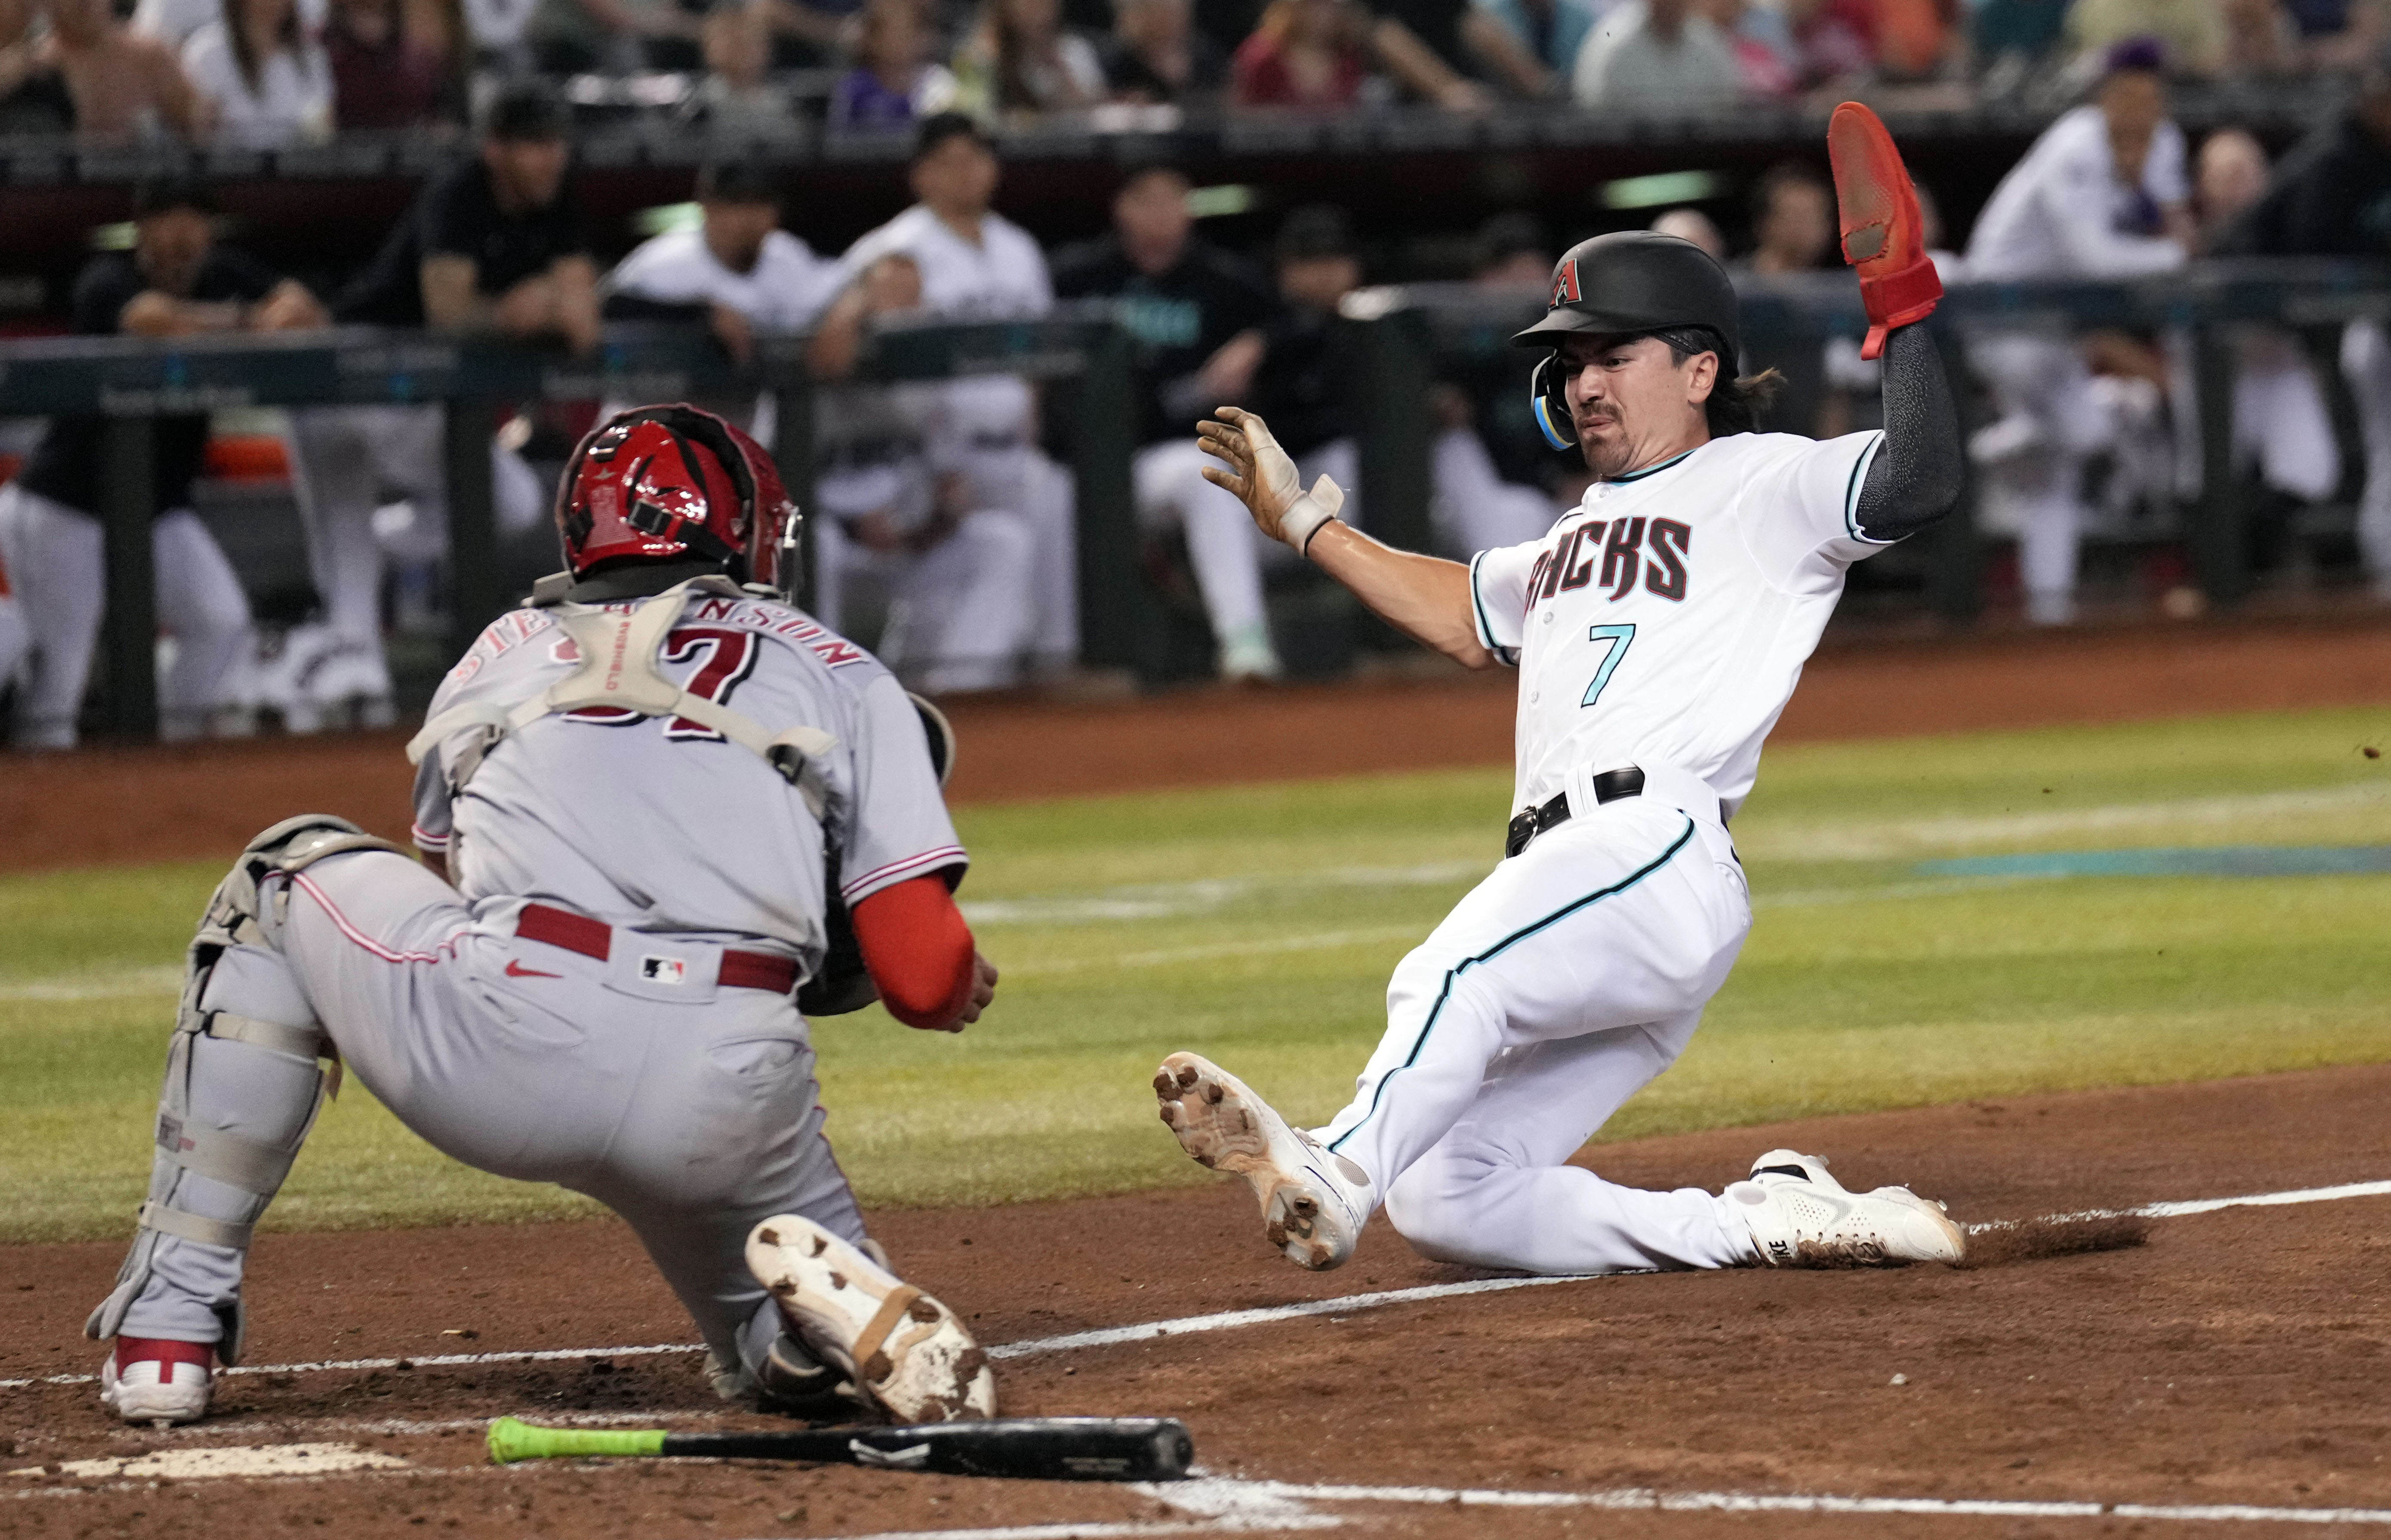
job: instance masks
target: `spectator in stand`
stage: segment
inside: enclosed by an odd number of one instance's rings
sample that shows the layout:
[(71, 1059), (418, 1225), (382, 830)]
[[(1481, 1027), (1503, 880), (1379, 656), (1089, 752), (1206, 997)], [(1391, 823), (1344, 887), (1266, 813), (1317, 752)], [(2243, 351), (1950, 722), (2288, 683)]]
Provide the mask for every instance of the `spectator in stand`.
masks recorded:
[(1826, 263), (1838, 239), (1833, 190), (1815, 170), (1803, 162), (1785, 161), (1770, 168), (1758, 181), (1751, 196), (1753, 250), (1738, 266), (1739, 270), (1764, 276), (1814, 271)]
[[(2231, 328), (2236, 362), (2230, 426), (2234, 470), (2240, 478), (2255, 471), (2258, 501), (2249, 513), (2253, 568), (2270, 568), (2287, 542), (2299, 508), (2331, 498), (2342, 479), (2339, 450), (2325, 399), (2296, 335), (2281, 327), (2254, 323)], [(2197, 156), (2194, 202), (2203, 250), (2223, 245), (2234, 225), (2267, 193), (2268, 160), (2260, 143), (2245, 130), (2225, 127), (2208, 135)], [(2195, 391), (2185, 350), (2178, 350), (2170, 385), (2179, 416), (2178, 485), (2187, 496), (2197, 494), (2202, 468)]]
[(1804, 85), (1854, 89), (1875, 79), (1880, 11), (1874, 0), (1788, 0), (1788, 19), (1797, 45), (1800, 75)]
[(2288, 0), (2288, 7), (2299, 32), (2303, 53), (2311, 70), (2333, 72), (2363, 70), (2391, 36), (2391, 7), (2383, 0)]
[(450, 18), (446, 25), (433, 6), (400, 0), (334, 0), (322, 39), (331, 75), (334, 124), (342, 131), (398, 129), (461, 119), (465, 105), (466, 78), (461, 66), (461, 28)]
[(1668, 211), (1654, 219), (1649, 228), (1655, 232), (1687, 240), (1723, 264), (1728, 260), (1728, 249), (1724, 236), (1714, 222), (1699, 209), (1687, 207)]
[(1234, 52), (1232, 70), (1234, 105), (1244, 108), (1290, 108), (1319, 111), (1341, 110), (1356, 104), (1370, 75), (1366, 17), (1351, 0), (1272, 0), (1253, 32)]
[(1473, 0), (1478, 14), (1500, 28), (1549, 76), (1549, 83), (1530, 95), (1549, 96), (1565, 90), (1580, 49), (1594, 29), (1600, 9), (1594, 0)]
[(1089, 37), (1062, 24), (1060, 0), (981, 0), (977, 21), (952, 60), (960, 86), (959, 108), (987, 122), (1054, 112), (1084, 110), (1106, 99), (1108, 89), (1098, 47)]
[[(832, 62), (850, 46), (856, 21), (866, 7), (862, 0), (745, 0), (759, 6), (766, 18), (774, 43), (773, 60), (775, 67), (784, 69), (814, 68)], [(935, 6), (923, 0), (926, 26), (935, 20)]]
[(2225, 78), (2275, 80), (2304, 71), (2307, 65), (2297, 27), (2281, 0), (2220, 0), (2226, 40), (2219, 74)]
[(539, 0), (461, 0), (470, 56), (474, 66), (504, 79), (530, 71), (532, 65), (529, 32)]
[(1729, 43), (1693, 0), (1626, 0), (1606, 15), (1582, 49), (1572, 71), (1572, 96), (1579, 106), (1661, 114), (1692, 114), (1746, 96), (1745, 75)]
[(717, 138), (771, 140), (793, 136), (800, 131), (793, 102), (769, 78), (772, 47), (769, 20), (762, 7), (749, 0), (732, 0), (709, 11), (703, 23), (701, 44), (706, 72), (682, 108), (683, 113)]
[[(2074, 276), (2119, 277), (2168, 271), (2184, 263), (2192, 235), (2184, 136), (2168, 117), (2160, 48), (2141, 39), (2113, 49), (2096, 100), (2060, 116), (2004, 178), (1978, 218), (1965, 255), (1970, 276), (1995, 279)], [(1971, 452), (1986, 469), (1986, 527), (2017, 533), (2029, 622), (2064, 624), (2074, 618), (2078, 534), (2083, 518), (2079, 484), (2086, 457), (2118, 440), (2114, 414), (2103, 408), (2075, 339), (2037, 328), (1987, 327), (1971, 331), (1968, 352), (2004, 415), (1971, 439)]]
[[(167, 45), (178, 57), (190, 37), (202, 28), (221, 21), (225, 15), (222, 0), (137, 0), (129, 19), (132, 31)], [(319, 32), (328, 19), (329, 0), (300, 0), (297, 10), (303, 31), (311, 35)]]
[[(34, 662), (16, 699), (15, 739), (32, 748), (72, 748), (104, 600), (103, 537), (99, 521), (105, 424), (97, 415), (55, 417), (20, 476), (0, 492), (0, 559), (17, 588)], [(214, 241), (215, 205), (204, 187), (179, 183), (146, 187), (136, 196), (134, 250), (96, 256), (82, 271), (73, 291), (74, 326), (78, 333), (169, 337), (225, 331), (262, 331), (322, 325), (323, 310), (304, 289)], [(158, 681), (162, 736), (187, 739), (225, 725), (228, 675), (249, 644), (251, 618), (244, 592), (220, 548), (189, 507), (191, 485), (201, 467), (210, 429), (205, 413), (157, 417), (152, 449), (153, 557), (160, 627), (176, 643), (174, 661)]]
[(2225, 67), (2228, 35), (2220, 0), (2073, 0), (2063, 31), (2068, 46), (2079, 58), (2105, 58), (2115, 49), (2133, 43), (2155, 43), (2164, 73), (2203, 79), (2214, 77)]
[(1177, 525), (1183, 533), (1196, 582), (1213, 632), (1220, 675), (1228, 680), (1276, 678), (1282, 670), (1266, 624), (1256, 541), (1250, 517), (1235, 497), (1204, 480), (1200, 469), (1210, 462), (1196, 446), (1195, 426), (1217, 405), (1246, 400), (1265, 349), (1263, 328), (1276, 307), (1268, 280), (1241, 260), (1196, 237), (1188, 206), (1189, 180), (1174, 166), (1152, 165), (1132, 173), (1114, 198), (1111, 234), (1057, 256), (1055, 291), (1065, 299), (1112, 298), (1118, 316), (1138, 342), (1142, 445), (1132, 466), (1139, 520), (1149, 529)]
[[(2317, 130), (2289, 154), (2265, 196), (2216, 237), (2212, 250), (2227, 255), (2317, 256), (2381, 260), (2391, 258), (2391, 48), (2377, 56), (2361, 76), (2356, 100), (2347, 113)], [(2359, 544), (2377, 600), (2391, 605), (2391, 340), (2379, 321), (2352, 322), (2344, 334), (2341, 364), (2357, 403), (2367, 464), (2359, 522)]]
[(958, 82), (947, 67), (928, 60), (934, 37), (922, 11), (923, 0), (870, 0), (856, 20), (854, 66), (839, 78), (831, 96), (827, 121), (832, 131), (885, 132), (909, 130), (917, 119), (953, 109), (959, 95)]
[[(990, 209), (1002, 169), (985, 130), (970, 116), (950, 112), (924, 119), (917, 132), (910, 180), (919, 202), (852, 245), (840, 261), (850, 286), (863, 278), (885, 255), (903, 254), (918, 268), (925, 313), (960, 321), (1041, 316), (1052, 307), (1052, 280), (1037, 240)], [(1056, 674), (1076, 665), (1079, 650), (1074, 489), (1070, 476), (1038, 448), (1037, 397), (1029, 382), (1009, 376), (977, 376), (947, 382), (930, 450), (934, 473), (960, 475), (967, 506), (1014, 513), (1028, 523), (1036, 541), (1027, 650), (1032, 673)]]
[(293, 0), (223, 0), (223, 19), (196, 30), (184, 45), (182, 62), (186, 75), (204, 103), (213, 141), (231, 148), (262, 149), (328, 139), (333, 128), (333, 76), (324, 49), (314, 36), (303, 31)]
[(1118, 0), (1116, 28), (1105, 49), (1104, 69), (1116, 99), (1143, 104), (1187, 104), (1218, 100), (1229, 83), (1229, 56), (1211, 38), (1193, 28), (1191, 0)]
[(1781, 96), (1792, 94), (1801, 83), (1798, 47), (1784, 13), (1764, 0), (1705, 0), (1705, 12), (1734, 52), (1747, 93), (1755, 96)]
[[(570, 152), (562, 105), (539, 86), (517, 84), (495, 98), (485, 114), (476, 155), (430, 182), (366, 270), (334, 303), (339, 320), (556, 343), (586, 355), (597, 347), (600, 316), (596, 272), (567, 178)], [(421, 567), (439, 560), (446, 542), (442, 411), (436, 406), (317, 406), (293, 412), (304, 515), (315, 583), (327, 606), (324, 624), (295, 632), (286, 645), (287, 689), (304, 710), (353, 712), (367, 723), (388, 719), (393, 706), (380, 629), (381, 552), (373, 519), (384, 487), (407, 493), (413, 519), (391, 539), (398, 560)], [(493, 443), (492, 471), (499, 528), (515, 534), (537, 525), (547, 501), (538, 479), (517, 453)]]
[[(193, 139), (204, 131), (207, 109), (185, 75), (173, 46), (136, 32), (116, 20), (110, 0), (46, 0), (40, 9), (49, 19), (49, 32), (33, 55), (37, 65), (58, 71), (71, 103), (75, 133), (84, 139), (111, 142), (149, 139), (169, 134)], [(20, 34), (32, 13), (19, 11), (14, 22)]]

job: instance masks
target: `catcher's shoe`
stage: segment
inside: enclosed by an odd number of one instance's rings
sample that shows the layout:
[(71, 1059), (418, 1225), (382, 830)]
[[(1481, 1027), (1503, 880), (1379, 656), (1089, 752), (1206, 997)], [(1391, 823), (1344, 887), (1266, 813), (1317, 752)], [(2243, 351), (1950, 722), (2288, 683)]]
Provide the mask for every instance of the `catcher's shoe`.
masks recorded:
[(213, 1354), (213, 1344), (119, 1336), (101, 1369), (101, 1402), (126, 1422), (162, 1427), (196, 1422), (206, 1414), (212, 1391)]
[(1829, 1174), (1825, 1159), (1779, 1149), (1757, 1159), (1749, 1179), (1727, 1186), (1723, 1195), (1748, 1224), (1762, 1260), (1771, 1266), (1890, 1265), (1924, 1261), (1957, 1263), (1965, 1255), (1965, 1234), (1938, 1203), (1924, 1200), (1902, 1187), (1883, 1187), (1861, 1195), (1849, 1192)]
[(1208, 1168), (1246, 1176), (1261, 1205), (1267, 1238), (1299, 1265), (1314, 1270), (1330, 1270), (1348, 1260), (1376, 1200), (1358, 1169), (1328, 1150), (1306, 1132), (1295, 1129), (1240, 1081), (1201, 1057), (1183, 1052), (1166, 1058), (1154, 1081), (1161, 1117), (1191, 1157)]
[(1912, 181), (1888, 131), (1869, 108), (1849, 101), (1834, 109), (1829, 127), (1829, 149), (1839, 207), (1842, 251), (1847, 262), (1858, 270), (1864, 307), (1870, 324), (1861, 353), (1865, 360), (1880, 357), (1890, 329), (1917, 322), (1932, 313), (1945, 290), (1924, 243), (1924, 223)]
[(774, 1298), (786, 1323), (808, 1349), (899, 1422), (913, 1423), (995, 1416), (995, 1386), (986, 1355), (951, 1309), (898, 1277), (871, 1255), (799, 1215), (782, 1215), (763, 1221), (751, 1234), (745, 1251), (750, 1269)]

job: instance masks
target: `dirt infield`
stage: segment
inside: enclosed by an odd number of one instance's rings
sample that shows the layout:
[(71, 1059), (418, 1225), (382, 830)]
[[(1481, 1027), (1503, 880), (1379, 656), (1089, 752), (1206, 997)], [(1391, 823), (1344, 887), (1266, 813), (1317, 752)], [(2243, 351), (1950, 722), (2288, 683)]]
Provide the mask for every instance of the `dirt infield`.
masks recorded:
[[(1183, 1417), (1206, 1468), (1236, 1482), (1158, 1493), (740, 1463), (564, 1463), (497, 1471), (480, 1460), (482, 1418), (653, 1417), (683, 1427), (726, 1426), (687, 1352), (245, 1375), (226, 1380), (220, 1419), (176, 1435), (113, 1428), (84, 1384), (0, 1388), (11, 1469), (194, 1445), (349, 1443), (406, 1464), (379, 1473), (248, 1480), (0, 1474), (0, 1533), (34, 1535), (333, 1530), (351, 1534), (824, 1535), (998, 1526), (1200, 1525), (1231, 1504), (1249, 1529), (1340, 1521), (1350, 1533), (1419, 1534), (2026, 1534), (2277, 1532), (2254, 1516), (2071, 1517), (2064, 1508), (1830, 1513), (1628, 1510), (1284, 1495), (1257, 1482), (1455, 1487), (1507, 1493), (1716, 1495), (2391, 1509), (2391, 1196), (2158, 1218), (2139, 1248), (1958, 1269), (1672, 1275), (1559, 1283), (1008, 1358), (999, 1368), (1006, 1410)], [(1825, 1151), (1853, 1186), (1904, 1178), (1972, 1222), (2391, 1178), (2391, 1066), (1932, 1109), (1609, 1145), (1591, 1153), (1605, 1174), (1647, 1186), (1716, 1185), (1776, 1142)], [(681, 1344), (690, 1328), (616, 1225), (265, 1238), (255, 1253), (252, 1364)], [(1241, 1186), (979, 1212), (892, 1213), (876, 1226), (910, 1275), (971, 1315), (986, 1343), (1467, 1279), (1473, 1275), (1419, 1260), (1380, 1224), (1343, 1272), (1305, 1276), (1267, 1251)], [(74, 1330), (118, 1260), (113, 1245), (13, 1249), (0, 1299), (0, 1379), (89, 1373), (97, 1353)], [(2296, 1530), (2383, 1534), (2379, 1521)]]
[[(2137, 719), (2226, 711), (2391, 702), (2391, 621), (2030, 634), (1827, 648), (1814, 661), (1775, 736), (1777, 742)], [(952, 796), (968, 802), (1509, 762), (1514, 702), (1508, 673), (1472, 676), (1454, 671), (1413, 679), (1253, 691), (1197, 690), (1098, 705), (974, 699), (952, 709), (963, 746)], [(405, 838), (410, 814), (402, 733), (305, 739), (275, 738), (179, 748), (97, 749), (66, 756), (0, 759), (10, 792), (0, 803), (0, 869), (56, 868), (100, 863), (229, 856), (256, 830), (296, 811), (338, 812), (389, 838)]]

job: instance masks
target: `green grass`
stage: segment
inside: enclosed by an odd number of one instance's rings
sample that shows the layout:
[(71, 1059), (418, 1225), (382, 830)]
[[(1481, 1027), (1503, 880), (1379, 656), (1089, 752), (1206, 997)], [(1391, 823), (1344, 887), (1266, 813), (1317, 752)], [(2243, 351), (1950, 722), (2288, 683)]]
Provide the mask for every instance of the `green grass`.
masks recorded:
[[(2359, 747), (2391, 738), (2391, 711), (2343, 711), (1788, 749), (1770, 753), (1763, 790), (1735, 823), (1760, 908), (1752, 941), (1686, 1059), (1615, 1118), (1605, 1138), (2031, 1091), (2174, 1081), (2391, 1058), (2391, 877), (1966, 881), (1921, 879), (1916, 861), (1963, 853), (2165, 844), (2391, 843), (2391, 761), (2366, 761)], [(1510, 788), (1505, 773), (1468, 771), (967, 810), (960, 821), (977, 859), (967, 889), (984, 946), (1008, 972), (998, 1009), (961, 1039), (907, 1032), (875, 1010), (817, 1024), (833, 1139), (870, 1203), (974, 1203), (1203, 1181), (1156, 1123), (1146, 1080), (1161, 1054), (1186, 1046), (1223, 1058), (1305, 1120), (1331, 1114), (1378, 1033), (1387, 972), (1491, 862)], [(148, 1129), (182, 945), (220, 865), (0, 877), (0, 1181), (10, 1195), (0, 1240), (59, 1239), (121, 1234), (146, 1182)], [(267, 1224), (284, 1229), (527, 1218), (588, 1212), (577, 1199), (468, 1171), (423, 1147), (355, 1085), (322, 1120)]]

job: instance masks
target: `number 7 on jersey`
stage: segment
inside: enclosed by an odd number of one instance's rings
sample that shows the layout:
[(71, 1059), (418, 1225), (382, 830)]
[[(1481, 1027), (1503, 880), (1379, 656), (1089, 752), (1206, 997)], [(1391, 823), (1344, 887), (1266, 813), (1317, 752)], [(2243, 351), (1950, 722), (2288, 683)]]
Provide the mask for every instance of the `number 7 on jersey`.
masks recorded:
[(1609, 644), (1582, 700), (1582, 707), (1594, 707), (1633, 642), (1636, 627), (1631, 623), (1597, 625), (1590, 628), (1590, 641)]

